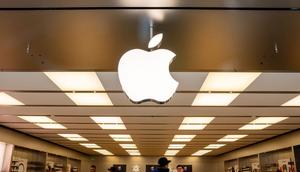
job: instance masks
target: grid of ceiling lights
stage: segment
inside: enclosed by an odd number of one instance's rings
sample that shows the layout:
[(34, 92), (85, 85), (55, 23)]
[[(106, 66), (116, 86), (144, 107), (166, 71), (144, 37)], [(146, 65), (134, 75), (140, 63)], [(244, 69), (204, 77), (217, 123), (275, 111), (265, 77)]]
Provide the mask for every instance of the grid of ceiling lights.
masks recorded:
[[(96, 123), (104, 130), (125, 130), (127, 129), (122, 120), (121, 117), (105, 117), (91, 116), (90, 118)], [(127, 151), (129, 155), (136, 156), (137, 156), (141, 155), (136, 145), (132, 143), (133, 141), (132, 137), (130, 135), (126, 134), (112, 134), (108, 135), (115, 141), (117, 142), (121, 142), (124, 144), (120, 144), (121, 147)]]
[[(249, 73), (243, 72), (210, 72), (206, 78), (200, 89), (201, 93), (198, 93), (191, 106), (229, 106), (238, 96), (242, 92), (261, 74), (253, 72)], [(96, 105), (103, 106), (109, 106), (113, 105), (102, 84), (96, 72), (45, 72), (44, 74), (63, 91), (67, 91), (65, 93), (76, 105), (87, 106), (92, 106)], [(240, 131), (251, 130), (261, 130), (271, 126), (288, 118), (289, 117), (259, 117), (239, 128)], [(67, 129), (66, 127), (47, 116), (18, 116), (19, 118), (45, 129)], [(214, 117), (185, 117), (178, 129), (181, 130), (203, 130), (210, 122), (214, 120)], [(103, 129), (116, 130), (126, 130), (124, 123), (120, 117), (101, 117), (93, 116), (90, 118)], [(210, 152), (215, 149), (218, 149), (225, 146), (229, 142), (234, 142), (239, 140), (248, 136), (249, 135), (226, 135), (217, 141), (218, 143), (208, 145), (202, 149), (192, 154), (194, 156), (201, 156)], [(187, 145), (185, 144), (189, 142), (197, 135), (175, 135), (165, 154), (168, 156), (174, 156)], [(93, 143), (88, 143), (89, 140), (77, 134), (57, 134), (71, 141), (79, 141), (82, 146), (89, 148), (104, 155), (113, 155), (112, 153)], [(120, 146), (126, 150), (131, 155), (140, 155), (135, 144), (123, 142), (132, 142), (133, 141), (130, 135), (122, 134), (111, 134), (110, 136), (117, 142), (122, 142)], [(19, 106), (25, 104), (5, 92), (0, 92), (0, 105), (15, 105)], [(300, 95), (299, 95), (284, 103), (280, 106), (300, 106)]]
[(89, 140), (85, 138), (78, 134), (58, 134), (58, 135), (67, 139), (71, 141), (80, 142), (82, 143), (79, 143), (80, 145), (90, 149), (93, 149), (94, 151), (99, 153), (103, 155), (113, 155), (113, 153), (109, 152), (109, 151), (102, 148), (100, 147), (102, 146), (96, 145), (98, 144), (88, 142)]

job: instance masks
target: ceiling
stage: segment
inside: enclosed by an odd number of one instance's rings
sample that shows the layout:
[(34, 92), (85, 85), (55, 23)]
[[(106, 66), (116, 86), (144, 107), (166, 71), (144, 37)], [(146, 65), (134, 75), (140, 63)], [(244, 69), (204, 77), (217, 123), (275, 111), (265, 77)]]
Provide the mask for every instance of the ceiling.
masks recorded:
[(148, 1), (146, 0), (113, 0), (115, 1), (107, 0), (75, 0), (71, 1), (63, 0), (46, 0), (42, 1), (36, 0), (2, 0), (0, 4), (1, 7), (16, 7), (20, 8), (28, 7), (32, 8), (33, 7), (79, 7), (89, 6), (92, 7), (152, 7), (212, 7), (241, 8), (239, 7), (246, 8), (291, 8), (299, 8), (300, 4), (298, 0), (263, 0), (265, 1), (257, 0), (163, 0), (165, 1), (157, 0)]
[[(126, 151), (110, 138), (108, 134), (130, 134), (142, 155), (163, 155), (175, 134), (193, 134), (198, 135), (179, 152), (178, 156), (190, 155), (198, 150), (203, 148), (209, 144), (217, 143), (217, 140), (228, 134), (247, 134), (248, 136), (209, 153), (206, 155), (217, 155), (271, 138), (299, 128), (300, 124), (300, 107), (286, 107), (280, 106), (284, 103), (300, 94), (300, 73), (263, 73), (255, 80), (228, 106), (190, 106), (207, 76), (208, 72), (172, 72), (173, 77), (180, 83), (177, 91), (173, 98), (166, 104), (160, 105), (154, 103), (132, 104), (122, 91), (116, 72), (97, 72), (97, 75), (113, 103), (113, 106), (76, 106), (43, 72), (0, 72), (0, 89), (25, 104), (25, 106), (0, 106), (0, 124), (5, 126), (66, 147), (91, 155), (97, 155), (97, 153), (91, 150), (57, 135), (59, 133), (69, 133), (78, 134), (99, 145), (117, 155), (128, 155)], [(263, 130), (255, 131), (242, 131), (237, 129), (259, 116), (285, 116), (289, 118)], [(17, 115), (45, 115), (68, 128), (67, 130), (44, 129), (18, 118)], [(103, 130), (88, 117), (91, 116), (120, 116), (128, 130)], [(183, 118), (192, 116), (199, 117), (216, 117), (204, 130), (190, 131), (178, 130)]]

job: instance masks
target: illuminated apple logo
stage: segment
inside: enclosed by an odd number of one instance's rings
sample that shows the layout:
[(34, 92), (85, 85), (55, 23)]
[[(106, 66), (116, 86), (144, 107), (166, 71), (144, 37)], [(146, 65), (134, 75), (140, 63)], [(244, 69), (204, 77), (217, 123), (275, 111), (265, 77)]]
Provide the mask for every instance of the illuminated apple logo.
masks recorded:
[(148, 48), (153, 51), (146, 51), (139, 49), (133, 49), (126, 52), (121, 58), (119, 62), (118, 69), (118, 74), (121, 85), (123, 90), (132, 102), (137, 103), (148, 101), (153, 101), (157, 103), (164, 103), (168, 101), (173, 95), (175, 93), (178, 86), (178, 82), (172, 78), (169, 70), (169, 66), (175, 57), (177, 55), (172, 52), (166, 49), (153, 50), (154, 48), (159, 46), (163, 38), (163, 34), (158, 34), (149, 41)]

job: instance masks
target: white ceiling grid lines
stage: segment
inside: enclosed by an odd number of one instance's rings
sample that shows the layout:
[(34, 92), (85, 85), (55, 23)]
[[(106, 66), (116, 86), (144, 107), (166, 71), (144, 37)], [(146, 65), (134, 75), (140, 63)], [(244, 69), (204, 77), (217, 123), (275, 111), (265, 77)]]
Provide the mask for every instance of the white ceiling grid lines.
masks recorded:
[[(117, 72), (77, 72), (83, 78), (74, 80), (72, 76), (65, 79), (57, 79), (64, 81), (69, 80), (71, 84), (65, 87), (52, 79), (42, 72), (0, 72), (0, 125), (8, 127), (90, 155), (128, 155), (159, 156), (163, 155), (174, 156), (215, 156), (288, 132), (299, 129), (300, 123), (298, 96), (300, 95), (300, 73), (270, 73), (210, 72), (172, 72), (172, 76), (180, 83), (177, 91), (168, 103), (160, 105), (150, 102), (139, 104), (133, 104), (122, 91), (118, 78)], [(66, 129), (42, 128), (35, 122), (25, 121), (17, 116), (44, 116), (52, 120), (44, 123), (53, 123), (62, 125)], [(207, 105), (192, 105), (198, 94), (206, 95), (212, 100), (206, 99)], [(261, 117), (280, 117), (281, 121), (254, 121)], [(189, 121), (185, 121), (188, 117), (207, 118), (211, 118), (211, 121), (198, 121), (194, 118)], [(258, 130), (242, 129), (246, 126), (264, 126), (265, 128)], [(1, 95), (10, 96), (11, 100), (1, 99)], [(103, 121), (92, 117), (102, 117), (107, 119)], [(81, 97), (80, 93), (86, 93), (88, 98)], [(212, 144), (226, 144), (223, 148)], [(222, 86), (221, 81), (231, 81)], [(218, 96), (219, 103), (211, 95)], [(227, 78), (228, 74), (233, 74), (236, 76)], [(90, 102), (82, 101), (84, 99), (94, 100)], [(64, 137), (57, 134), (70, 134)], [(60, 76), (67, 76), (68, 71)], [(238, 81), (231, 82), (236, 77)], [(73, 94), (80, 98), (72, 97)], [(88, 94), (96, 97), (91, 98)]]

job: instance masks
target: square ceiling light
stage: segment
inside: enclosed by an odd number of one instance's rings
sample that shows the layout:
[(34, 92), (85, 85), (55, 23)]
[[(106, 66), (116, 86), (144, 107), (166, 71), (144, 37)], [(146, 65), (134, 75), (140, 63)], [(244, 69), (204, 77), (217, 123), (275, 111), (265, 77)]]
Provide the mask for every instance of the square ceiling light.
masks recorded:
[(34, 124), (42, 128), (47, 129), (67, 129), (67, 128), (60, 124), (56, 123), (43, 124), (41, 123), (38, 123)]
[(185, 117), (183, 121), (182, 122), (182, 123), (179, 128), (179, 130), (201, 130), (205, 128), (215, 117)]
[(92, 143), (81, 143), (79, 144), (87, 148), (102, 148), (96, 144)]
[[(63, 91), (105, 91), (105, 90), (96, 73), (94, 72), (45, 72), (46, 75)], [(66, 95), (77, 105), (88, 106), (95, 106), (100, 105), (104, 106), (106, 105), (111, 107), (112, 103), (107, 93), (77, 93), (73, 92), (75, 93), (66, 93)]]
[(259, 117), (248, 124), (243, 126), (244, 127), (239, 128), (239, 130), (261, 130), (266, 128), (272, 125), (273, 124), (275, 124), (284, 120), (288, 118), (289, 117)]
[(296, 97), (291, 99), (292, 100), (290, 100), (285, 103), (281, 105), (283, 106), (300, 106), (300, 95)]
[(123, 123), (122, 119), (119, 117), (90, 117), (93, 121), (99, 125), (102, 129), (121, 130), (126, 130), (126, 128), (124, 124)]
[(0, 105), (24, 105), (24, 104), (11, 96), (3, 92), (0, 92)]
[(240, 94), (238, 93), (198, 93), (192, 104), (192, 106), (226, 106), (230, 105), (230, 103)]
[(109, 97), (106, 93), (66, 93), (66, 94), (76, 105), (87, 106), (111, 106), (113, 105)]
[(66, 91), (104, 91), (104, 88), (97, 75), (96, 72), (44, 72), (61, 90)]
[(208, 153), (212, 151), (213, 150), (200, 150), (192, 154), (192, 156), (201, 156)]
[(197, 135), (175, 135), (172, 141), (173, 142), (189, 142)]
[(125, 150), (130, 154), (128, 155), (135, 156), (140, 156), (141, 155), (139, 151), (140, 150)]
[(224, 144), (209, 144), (209, 145), (204, 148), (207, 149), (218, 149), (226, 145)]
[(85, 138), (84, 138), (81, 136), (77, 134), (58, 134), (58, 135), (67, 139), (71, 141), (89, 141)]
[(94, 151), (99, 153), (103, 155), (110, 156), (110, 155), (114, 155), (114, 154), (104, 149), (94, 149)]
[(174, 156), (181, 150), (167, 150), (164, 155), (167, 156)]
[(234, 142), (240, 139), (249, 136), (247, 135), (227, 135), (222, 138), (217, 141), (219, 142)]
[(17, 116), (20, 118), (29, 122), (33, 123), (38, 126), (45, 129), (66, 129), (66, 127), (64, 127), (64, 126), (49, 118), (45, 116)]
[(124, 149), (137, 149), (137, 146), (134, 144), (120, 144), (120, 146)]
[(185, 144), (170, 144), (168, 148), (169, 149), (181, 149), (185, 147), (187, 145)]
[(133, 140), (131, 136), (126, 134), (110, 134), (109, 136), (114, 140), (118, 142), (132, 142)]
[(210, 72), (206, 78), (200, 90), (203, 91), (243, 91), (262, 73), (254, 72)]

